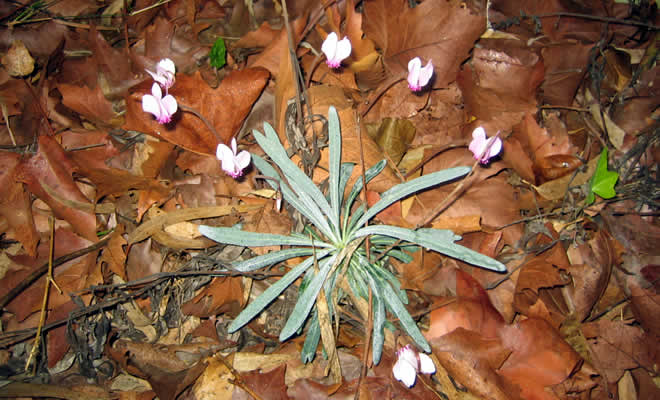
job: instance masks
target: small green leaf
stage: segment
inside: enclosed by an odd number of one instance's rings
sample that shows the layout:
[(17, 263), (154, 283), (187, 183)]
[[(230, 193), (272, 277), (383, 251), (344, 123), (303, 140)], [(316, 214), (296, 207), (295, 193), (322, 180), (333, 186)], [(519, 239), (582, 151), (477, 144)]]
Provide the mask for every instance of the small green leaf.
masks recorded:
[(593, 203), (595, 199), (594, 193), (605, 199), (609, 199), (615, 196), (616, 194), (614, 187), (618, 179), (618, 173), (613, 171), (608, 171), (607, 167), (608, 157), (608, 152), (606, 147), (602, 151), (597, 164), (596, 170), (590, 182), (590, 189), (586, 201), (588, 205)]
[(222, 68), (226, 63), (226, 48), (225, 43), (223, 38), (218, 38), (215, 42), (209, 54), (210, 61), (210, 65), (218, 69)]

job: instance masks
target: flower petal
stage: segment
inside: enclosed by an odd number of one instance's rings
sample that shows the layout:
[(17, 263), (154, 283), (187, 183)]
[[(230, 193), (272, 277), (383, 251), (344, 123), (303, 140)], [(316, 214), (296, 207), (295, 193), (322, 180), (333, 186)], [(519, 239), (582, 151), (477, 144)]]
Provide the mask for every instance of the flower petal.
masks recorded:
[(417, 372), (415, 368), (408, 361), (404, 359), (399, 359), (393, 367), (393, 374), (396, 379), (404, 383), (408, 387), (412, 387), (416, 380), (416, 376)]
[(234, 154), (233, 153), (229, 147), (223, 143), (219, 143), (216, 152), (216, 157), (221, 161), (223, 161), (229, 159), (233, 159)]
[(177, 111), (178, 107), (177, 103), (175, 99), (172, 95), (167, 95), (162, 99), (161, 103), (163, 107), (169, 116), (171, 116)]
[(238, 168), (241, 170), (245, 169), (250, 163), (251, 157), (250, 153), (244, 150), (243, 149), (235, 158), (235, 162)]
[(491, 145), (488, 153), (488, 158), (490, 158), (494, 157), (500, 153), (502, 149), (502, 141), (499, 137), (495, 137), (490, 139), (494, 141)]
[(345, 37), (337, 43), (335, 55), (335, 60), (340, 62), (350, 56), (352, 49), (351, 43), (347, 36)]
[(419, 77), (419, 86), (422, 87), (426, 86), (429, 82), (432, 76), (434, 71), (432, 63), (430, 59), (429, 61), (425, 67), (420, 70)]
[(408, 69), (409, 73), (407, 79), (410, 90), (411, 89), (414, 91), (420, 90), (419, 79), (421, 65), (421, 61), (418, 56), (409, 61), (408, 65)]
[(142, 100), (142, 105), (143, 111), (150, 113), (157, 118), (159, 118), (161, 114), (161, 109), (158, 100), (154, 96), (146, 94), (148, 95), (143, 95)]
[(420, 372), (427, 374), (432, 374), (436, 372), (436, 368), (432, 360), (428, 355), (419, 352), (418, 357), (419, 355)]
[(237, 151), (237, 143), (235, 137), (233, 137), (231, 143), (231, 148), (233, 155), (236, 155)]
[(162, 92), (160, 87), (159, 84), (155, 83), (152, 86), (152, 95), (156, 98), (158, 99), (159, 103), (162, 98)]
[(324, 54), (328, 60), (334, 60), (337, 49), (338, 38), (336, 32), (331, 32), (326, 38), (323, 43), (321, 49)]

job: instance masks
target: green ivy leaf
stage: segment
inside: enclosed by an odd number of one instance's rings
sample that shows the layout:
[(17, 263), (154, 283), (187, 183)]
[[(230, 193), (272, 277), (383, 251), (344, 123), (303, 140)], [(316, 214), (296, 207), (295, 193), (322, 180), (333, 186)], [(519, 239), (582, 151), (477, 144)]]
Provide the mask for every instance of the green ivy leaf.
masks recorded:
[(215, 42), (209, 54), (210, 61), (210, 65), (218, 69), (222, 68), (226, 63), (226, 49), (225, 42), (223, 38), (218, 38)]
[(604, 148), (601, 153), (600, 157), (597, 164), (596, 170), (590, 182), (590, 189), (586, 200), (586, 204), (589, 205), (593, 203), (595, 199), (594, 193), (605, 199), (609, 199), (615, 196), (616, 194), (614, 187), (618, 179), (618, 173), (613, 171), (608, 171), (607, 167), (608, 157), (608, 153), (607, 148)]

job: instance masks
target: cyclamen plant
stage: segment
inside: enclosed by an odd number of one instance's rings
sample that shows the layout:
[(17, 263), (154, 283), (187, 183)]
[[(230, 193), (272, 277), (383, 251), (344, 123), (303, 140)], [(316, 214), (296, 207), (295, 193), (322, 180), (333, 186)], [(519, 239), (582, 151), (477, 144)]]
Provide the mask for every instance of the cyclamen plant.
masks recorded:
[[(234, 271), (249, 272), (296, 257), (307, 256), (305, 260), (290, 270), (244, 309), (229, 326), (229, 331), (234, 332), (249, 322), (301, 276), (298, 300), (279, 337), (282, 342), (303, 329), (304, 322), (311, 318), (301, 355), (303, 362), (312, 361), (321, 337), (317, 299), (322, 289), (325, 293), (330, 314), (340, 298), (348, 294), (337, 284), (343, 279), (347, 279), (352, 295), (368, 299), (371, 290), (373, 301), (373, 335), (372, 354), (375, 364), (380, 361), (384, 340), (384, 328), (393, 326), (385, 320), (388, 311), (397, 318), (403, 329), (423, 351), (430, 352), (430, 346), (404, 306), (409, 301), (397, 277), (385, 267), (389, 256), (408, 263), (413, 258), (402, 250), (420, 246), (493, 271), (505, 271), (505, 266), (496, 260), (454, 243), (461, 238), (450, 231), (426, 228), (415, 230), (389, 225), (367, 225), (368, 221), (391, 204), (416, 192), (465, 176), (470, 171), (470, 167), (457, 167), (432, 173), (395, 186), (383, 193), (380, 200), (368, 209), (362, 204), (353, 209), (355, 201), (363, 186), (362, 176), (357, 179), (348, 196), (344, 198), (344, 191), (355, 164), (341, 162), (341, 139), (339, 119), (335, 107), (330, 107), (328, 120), (329, 142), (329, 192), (327, 198), (321, 191), (289, 158), (275, 131), (268, 123), (264, 123), (264, 134), (252, 131), (256, 141), (282, 172), (282, 176), (263, 158), (252, 154), (253, 162), (274, 189), (280, 189), (284, 199), (309, 221), (305, 234), (293, 233), (289, 236), (241, 231), (237, 228), (200, 226), (199, 231), (205, 236), (217, 242), (250, 247), (259, 246), (284, 245), (293, 247), (252, 258), (232, 265)], [(370, 181), (384, 169), (387, 162), (383, 160), (365, 171), (366, 182)], [(369, 257), (361, 244), (366, 237), (370, 238)], [(391, 248), (398, 238), (403, 241), (399, 247)]]

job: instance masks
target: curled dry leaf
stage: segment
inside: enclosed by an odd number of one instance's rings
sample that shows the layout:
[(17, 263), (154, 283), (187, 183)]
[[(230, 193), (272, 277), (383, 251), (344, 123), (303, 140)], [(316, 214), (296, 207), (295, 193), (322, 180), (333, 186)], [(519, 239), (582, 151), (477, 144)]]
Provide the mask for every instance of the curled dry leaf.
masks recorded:
[(82, 193), (71, 176), (77, 168), (59, 144), (51, 136), (41, 135), (39, 139), (39, 151), (34, 155), (22, 160), (17, 180), (26, 183), (29, 191), (49, 205), (56, 217), (66, 220), (79, 235), (91, 241), (97, 241), (96, 230), (96, 220), (94, 212), (94, 206)]

